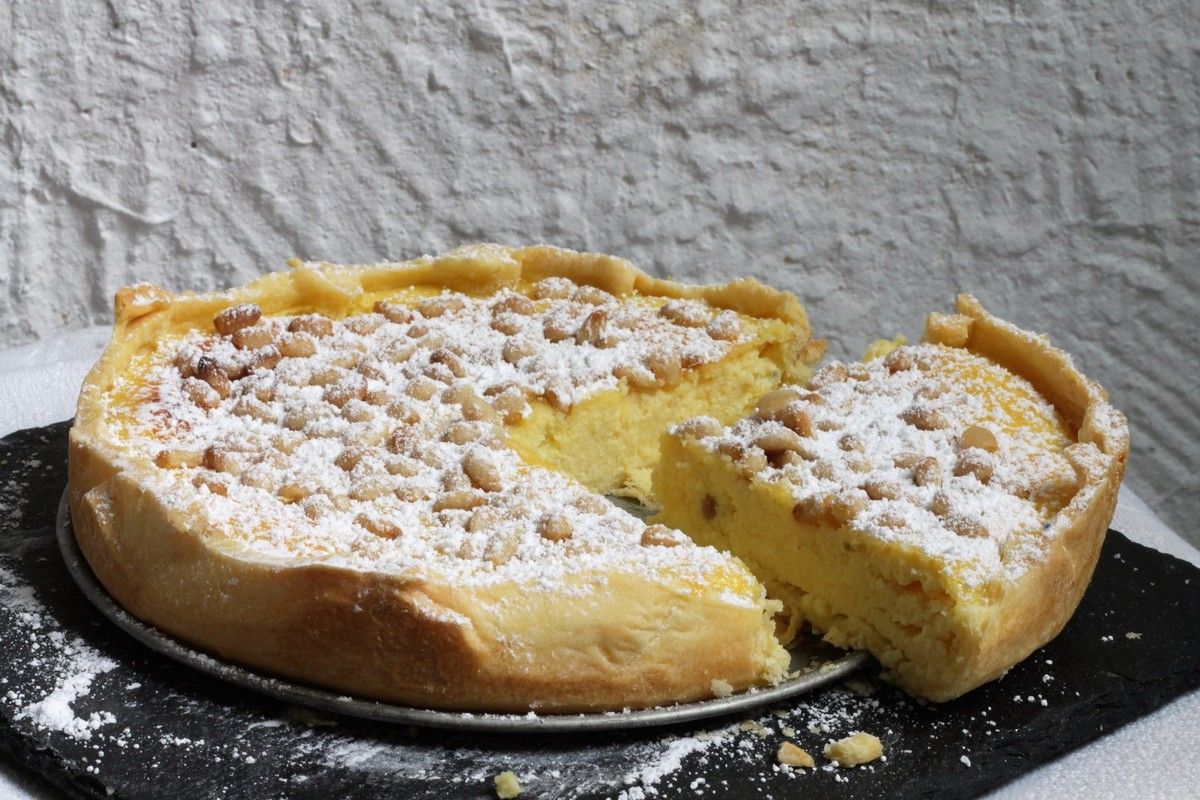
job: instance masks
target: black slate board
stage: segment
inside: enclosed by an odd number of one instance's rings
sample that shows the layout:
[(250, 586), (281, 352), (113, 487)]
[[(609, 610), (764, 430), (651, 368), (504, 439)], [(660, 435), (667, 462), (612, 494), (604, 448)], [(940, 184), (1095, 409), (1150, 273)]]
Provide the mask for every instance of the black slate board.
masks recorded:
[[(386, 798), (493, 797), (491, 776), (511, 768), (522, 778), (523, 797), (731, 796), (837, 798), (972, 797), (1105, 734), (1200, 684), (1200, 570), (1110, 532), (1091, 588), (1065, 632), (1000, 680), (947, 705), (920, 705), (871, 676), (802, 697), (751, 718), (718, 721), (707, 727), (605, 735), (491, 736), (441, 733), (318, 715), (226, 686), (151, 653), (101, 618), (72, 584), (57, 554), (53, 532), (55, 509), (65, 483), (66, 423), (12, 434), (0, 442), (0, 747), (75, 797), (341, 797)], [(826, 766), (809, 773), (788, 772), (773, 762), (786, 727), (788, 736), (817, 755), (823, 742), (861, 729), (880, 735), (888, 760), (849, 771)], [(42, 725), (27, 713), (32, 703), (74, 697), (67, 722), (92, 719), (86, 738)]]

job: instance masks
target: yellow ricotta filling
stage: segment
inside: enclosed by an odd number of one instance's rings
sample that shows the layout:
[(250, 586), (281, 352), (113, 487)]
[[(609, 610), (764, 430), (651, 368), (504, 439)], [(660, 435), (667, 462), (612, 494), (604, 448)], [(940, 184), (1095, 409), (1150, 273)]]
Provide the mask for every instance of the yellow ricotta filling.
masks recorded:
[(627, 495), (652, 504), (651, 473), (659, 458), (661, 431), (684, 419), (701, 413), (712, 415), (724, 422), (732, 422), (750, 411), (758, 397), (779, 385), (781, 372), (768, 343), (761, 340), (743, 345), (720, 361), (684, 373), (678, 386), (668, 390), (640, 390), (622, 381), (618, 388), (590, 396), (564, 413), (545, 403), (533, 403), (530, 416), (508, 429), (509, 442), (530, 462), (544, 464), (569, 475), (596, 492)]

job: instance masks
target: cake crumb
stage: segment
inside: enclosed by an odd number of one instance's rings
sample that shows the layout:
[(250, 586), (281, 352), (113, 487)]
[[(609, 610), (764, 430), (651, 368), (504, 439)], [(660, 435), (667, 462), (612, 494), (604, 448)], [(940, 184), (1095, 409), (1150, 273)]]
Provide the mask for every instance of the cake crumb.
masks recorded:
[(866, 349), (862, 361), (869, 361), (886, 356), (892, 352), (908, 343), (907, 337), (903, 335), (898, 335), (892, 339), (878, 339), (872, 342)]
[(777, 759), (779, 763), (792, 767), (811, 768), (815, 768), (815, 761), (807, 751), (790, 741), (785, 741), (780, 746), (777, 752)]
[(754, 720), (749, 720), (742, 722), (739, 726), (740, 730), (753, 733), (759, 736), (764, 737), (769, 736), (771, 732), (767, 727)]
[(715, 697), (728, 697), (733, 694), (733, 687), (729, 682), (722, 679), (713, 679), (710, 684), (710, 688)]
[(879, 738), (871, 734), (861, 732), (857, 732), (840, 740), (826, 744), (823, 752), (826, 757), (836, 762), (843, 767), (851, 767), (872, 762), (879, 758), (883, 752), (882, 744)]
[(515, 774), (511, 771), (504, 771), (496, 776), (494, 780), (495, 788), (497, 796), (501, 800), (507, 800), (518, 797), (521, 792), (521, 787)]

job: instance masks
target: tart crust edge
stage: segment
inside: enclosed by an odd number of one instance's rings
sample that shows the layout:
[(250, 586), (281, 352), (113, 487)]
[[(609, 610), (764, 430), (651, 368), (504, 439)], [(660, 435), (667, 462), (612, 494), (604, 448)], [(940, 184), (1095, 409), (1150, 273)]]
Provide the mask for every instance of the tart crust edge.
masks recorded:
[(967, 339), (963, 342), (946, 341), (933, 320), (927, 323), (925, 340), (962, 347), (988, 358), (1027, 380), (1061, 412), (1073, 429), (1077, 443), (1068, 447), (1066, 454), (1079, 478), (1079, 488), (1071, 501), (1050, 520), (1044, 557), (1022, 574), (990, 609), (990, 620), (976, 656), (962, 670), (940, 682), (905, 687), (934, 701), (947, 701), (1000, 676), (1060, 633), (1078, 606), (1090, 582), (1114, 511), (1129, 452), (1129, 431), (1125, 416), (1110, 404), (1105, 389), (1078, 370), (1069, 354), (1051, 344), (1047, 337), (1024, 330), (990, 314), (974, 296), (962, 293), (956, 300), (956, 315), (966, 320)]

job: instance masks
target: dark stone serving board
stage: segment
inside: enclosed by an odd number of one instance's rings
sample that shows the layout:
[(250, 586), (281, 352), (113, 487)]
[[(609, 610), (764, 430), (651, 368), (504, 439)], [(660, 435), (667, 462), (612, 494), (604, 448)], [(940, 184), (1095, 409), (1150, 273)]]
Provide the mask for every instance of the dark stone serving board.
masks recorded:
[[(525, 797), (727, 797), (974, 797), (1111, 731), (1200, 684), (1200, 570), (1110, 532), (1091, 587), (1065, 632), (1001, 679), (951, 703), (936, 706), (917, 703), (868, 674), (841, 687), (828, 688), (745, 718), (718, 720), (707, 726), (597, 735), (479, 735), (393, 727), (291, 707), (226, 685), (152, 653), (101, 618), (70, 581), (54, 544), (54, 513), (65, 483), (66, 423), (16, 433), (0, 441), (0, 747), (73, 797), (174, 798), (360, 797), (387, 798), (493, 797), (492, 776), (510, 768), (520, 777)], [(884, 741), (887, 761), (841, 771), (820, 758), (822, 743), (857, 730), (873, 732)], [(818, 756), (816, 771), (794, 772), (776, 766), (774, 754), (785, 735)]]

